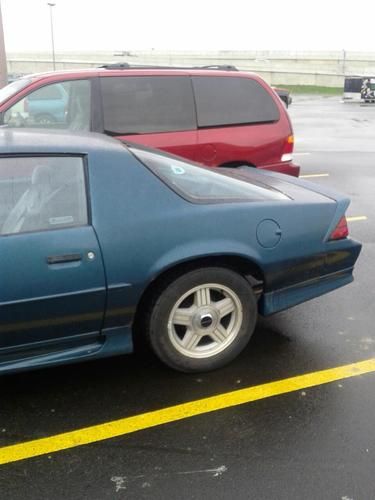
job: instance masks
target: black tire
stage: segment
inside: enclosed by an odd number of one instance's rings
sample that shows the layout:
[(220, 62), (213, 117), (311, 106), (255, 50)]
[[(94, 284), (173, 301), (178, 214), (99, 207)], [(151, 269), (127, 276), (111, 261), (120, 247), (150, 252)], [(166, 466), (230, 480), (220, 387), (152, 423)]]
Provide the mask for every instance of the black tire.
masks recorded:
[[(177, 370), (185, 372), (201, 372), (213, 370), (224, 366), (236, 357), (246, 346), (254, 331), (257, 318), (257, 302), (253, 289), (246, 279), (232, 270), (218, 267), (195, 269), (179, 276), (160, 289), (149, 313), (147, 329), (151, 346), (158, 358), (169, 366)], [(181, 311), (180, 305), (190, 308), (184, 310), (189, 311), (193, 309), (190, 326), (181, 327), (170, 319), (177, 318), (176, 306)], [(182, 345), (187, 335), (194, 336), (200, 339), (188, 354), (180, 351), (186, 348)], [(207, 297), (204, 293), (208, 288), (208, 300), (204, 299), (204, 305), (198, 306), (200, 297)], [(223, 305), (225, 301), (234, 310), (226, 313), (226, 309)], [(218, 338), (216, 333), (225, 331), (228, 337)], [(178, 328), (185, 329), (180, 339)], [(194, 301), (191, 307), (186, 301)]]
[(35, 116), (35, 122), (41, 125), (49, 125), (55, 123), (56, 121), (53, 116), (47, 113), (43, 113), (45, 114), (39, 114)]

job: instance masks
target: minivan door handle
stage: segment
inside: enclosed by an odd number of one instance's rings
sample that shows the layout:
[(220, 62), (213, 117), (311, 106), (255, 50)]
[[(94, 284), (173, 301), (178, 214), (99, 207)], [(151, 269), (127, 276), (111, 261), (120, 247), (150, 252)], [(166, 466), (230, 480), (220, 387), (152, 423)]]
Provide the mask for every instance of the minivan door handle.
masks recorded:
[(82, 259), (82, 255), (77, 253), (78, 254), (69, 254), (61, 255), (49, 256), (47, 257), (47, 261), (48, 265), (63, 263), (68, 263), (72, 262), (81, 261)]

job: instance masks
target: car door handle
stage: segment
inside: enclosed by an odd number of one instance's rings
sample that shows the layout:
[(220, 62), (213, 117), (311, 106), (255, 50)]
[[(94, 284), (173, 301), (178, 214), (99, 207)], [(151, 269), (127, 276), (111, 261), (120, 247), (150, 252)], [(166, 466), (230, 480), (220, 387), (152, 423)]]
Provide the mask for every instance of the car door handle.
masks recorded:
[(82, 255), (77, 253), (78, 254), (68, 254), (62, 255), (48, 256), (47, 258), (47, 262), (49, 265), (63, 263), (68, 263), (72, 262), (81, 261), (82, 259)]

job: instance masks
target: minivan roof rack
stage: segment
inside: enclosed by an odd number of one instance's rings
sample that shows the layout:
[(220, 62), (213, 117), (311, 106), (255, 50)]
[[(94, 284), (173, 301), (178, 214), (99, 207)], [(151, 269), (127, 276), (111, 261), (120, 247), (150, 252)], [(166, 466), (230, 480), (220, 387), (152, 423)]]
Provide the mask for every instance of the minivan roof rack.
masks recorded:
[(196, 69), (211, 70), (234, 71), (238, 71), (237, 67), (233, 65), (215, 65), (193, 66), (179, 66), (157, 65), (131, 65), (125, 61), (120, 63), (113, 63), (105, 64), (98, 67), (108, 69), (119, 69), (123, 70), (130, 69), (176, 69), (183, 70)]

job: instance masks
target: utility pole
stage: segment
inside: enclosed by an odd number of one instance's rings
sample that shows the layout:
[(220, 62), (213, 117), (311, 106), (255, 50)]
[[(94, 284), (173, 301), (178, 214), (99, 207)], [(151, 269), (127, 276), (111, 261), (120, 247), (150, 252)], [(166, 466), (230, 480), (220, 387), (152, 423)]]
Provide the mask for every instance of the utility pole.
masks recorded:
[(1, 10), (1, 3), (0, 6), (0, 88), (4, 87), (8, 83), (7, 72), (7, 65), (5, 49), (4, 35), (3, 28)]
[(50, 10), (50, 18), (51, 38), (52, 52), (53, 64), (53, 68), (54, 72), (56, 70), (55, 57), (54, 36), (53, 21), (53, 15), (52, 11), (53, 7), (57, 4), (50, 2), (48, 2), (47, 5), (49, 6)]

